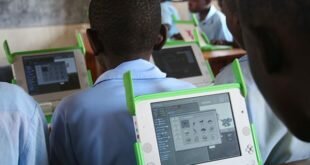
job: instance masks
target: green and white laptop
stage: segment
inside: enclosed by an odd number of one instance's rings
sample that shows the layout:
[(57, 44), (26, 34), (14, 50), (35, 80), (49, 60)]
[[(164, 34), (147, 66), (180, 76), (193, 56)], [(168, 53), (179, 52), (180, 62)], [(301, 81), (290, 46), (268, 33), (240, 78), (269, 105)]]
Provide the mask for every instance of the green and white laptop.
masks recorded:
[(134, 90), (130, 72), (124, 74), (124, 83), (126, 91), (127, 101), (129, 113), (133, 116), (136, 133), (137, 142), (134, 146), (138, 165), (190, 165), (194, 164), (215, 165), (260, 165), (261, 161), (259, 152), (255, 138), (255, 131), (249, 120), (245, 102), (245, 97), (247, 92), (241, 72), (238, 60), (236, 60), (233, 65), (238, 83), (207, 87), (171, 92), (161, 93), (139, 96), (134, 96)]
[(213, 73), (210, 66), (208, 61), (205, 60), (203, 55), (201, 51), (196, 43), (182, 43), (184, 44), (169, 45), (164, 47), (162, 50), (153, 52), (152, 56), (151, 61), (152, 62), (159, 67), (159, 69), (166, 73), (167, 73), (167, 77), (177, 78), (181, 80), (189, 82), (193, 84), (197, 87), (208, 86), (212, 84), (214, 79)]
[(84, 48), (81, 37), (79, 34), (78, 39), (79, 46), (77, 46), (66, 48), (43, 50), (39, 50), (23, 52), (18, 52), (12, 53), (6, 40), (4, 43), (4, 47), (9, 63), (11, 63), (14, 77), (13, 83), (14, 83), (20, 86), (39, 103), (45, 114), (50, 118), (55, 108), (61, 99), (78, 91), (86, 88), (92, 83), (90, 74), (87, 70), (84, 58)]
[[(233, 48), (231, 46), (221, 45), (213, 45), (206, 34), (203, 32), (201, 30), (198, 25), (199, 25), (199, 22), (196, 16), (194, 15), (192, 15), (192, 20), (185, 20), (187, 21), (181, 20), (176, 20), (174, 17), (174, 21), (176, 25), (176, 26), (185, 42), (196, 42), (200, 47), (202, 51), (207, 51), (224, 50), (228, 50)], [(168, 45), (169, 43), (170, 42), (180, 42), (178, 41), (168, 41)]]

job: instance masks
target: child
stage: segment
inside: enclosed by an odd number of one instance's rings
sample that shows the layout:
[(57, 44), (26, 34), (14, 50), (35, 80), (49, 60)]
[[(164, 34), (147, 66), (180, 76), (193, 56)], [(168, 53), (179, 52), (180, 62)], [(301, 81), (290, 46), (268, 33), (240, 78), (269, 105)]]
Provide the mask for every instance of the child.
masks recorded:
[(52, 164), (60, 165), (65, 164), (94, 165), (99, 164), (127, 165), (136, 164), (134, 153), (133, 145), (136, 140), (134, 127), (132, 117), (128, 114), (127, 109), (122, 77), (125, 72), (131, 71), (136, 94), (141, 95), (190, 88), (194, 85), (171, 78), (166, 78), (166, 74), (161, 72), (156, 66), (149, 62), (153, 50), (159, 50), (164, 45), (166, 37), (166, 28), (161, 23), (160, 2), (153, 0), (92, 0), (89, 9), (89, 15), (91, 30), (88, 30), (88, 35), (93, 48), (100, 59), (102, 65), (109, 69), (97, 79), (93, 87), (65, 99), (61, 102), (53, 117), (50, 139)]
[[(261, 94), (254, 81), (248, 64), (248, 56), (244, 56), (239, 60), (242, 68), (248, 90), (248, 95), (246, 99), (247, 104), (247, 108), (253, 124), (255, 125), (261, 154), (264, 164), (272, 164), (277, 165), (281, 164), (306, 159), (304, 158), (309, 158), (310, 148), (310, 143), (308, 143), (301, 141), (289, 132), (285, 126), (276, 116), (272, 111), (272, 110)], [(231, 65), (229, 65), (220, 72), (216, 78), (215, 83), (220, 84), (233, 83), (234, 79), (233, 74), (231, 69)]]
[(11, 84), (5, 83), (0, 82), (0, 160), (1, 164), (10, 165), (24, 164), (25, 165), (48, 165), (47, 142), (47, 125), (42, 112), (38, 104), (28, 95), (20, 88)]
[(226, 19), (222, 12), (218, 10), (215, 6), (211, 4), (212, 0), (189, 0), (189, 10), (193, 13), (197, 13), (197, 16), (200, 22), (199, 26), (200, 26), (201, 30), (206, 34), (213, 43), (221, 43), (226, 41), (231, 42), (233, 42), (233, 38), (227, 27), (226, 23)]
[[(256, 127), (260, 149), (262, 154), (262, 157), (264, 164), (280, 164), (304, 159), (309, 158), (310, 148), (310, 143), (306, 143), (299, 140), (287, 130), (287, 129), (283, 124), (275, 115), (272, 111), (268, 104), (263, 97), (258, 89), (250, 71), (248, 57), (244, 56), (239, 60), (241, 65), (246, 82), (248, 90), (247, 103), (247, 107), (253, 123)], [(242, 36), (241, 31), (240, 21), (238, 16), (237, 7), (232, 0), (220, 0), (220, 5), (223, 11), (227, 17), (228, 26), (235, 38), (244, 49), (244, 44)], [(235, 81), (232, 74), (231, 66), (227, 66), (216, 78), (215, 84), (230, 83)], [(299, 148), (303, 148), (302, 150)]]
[[(244, 45), (249, 54), (249, 61), (254, 78), (259, 88), (274, 112), (284, 123), (292, 133), (302, 140), (310, 142), (310, 113), (309, 109), (310, 105), (310, 78), (309, 74), (310, 72), (309, 65), (310, 57), (309, 53), (310, 21), (310, 1), (300, 0), (234, 0), (238, 9), (238, 17), (240, 17), (240, 23), (242, 31), (242, 36), (245, 42)], [(284, 20), (283, 16), (284, 12), (286, 16)]]
[(170, 1), (171, 0), (161, 0), (161, 8), (162, 20), (162, 24), (166, 26), (168, 30), (168, 37), (172, 39), (181, 40), (182, 38), (174, 22), (173, 18), (180, 19), (179, 16), (179, 14), (177, 10), (172, 4)]

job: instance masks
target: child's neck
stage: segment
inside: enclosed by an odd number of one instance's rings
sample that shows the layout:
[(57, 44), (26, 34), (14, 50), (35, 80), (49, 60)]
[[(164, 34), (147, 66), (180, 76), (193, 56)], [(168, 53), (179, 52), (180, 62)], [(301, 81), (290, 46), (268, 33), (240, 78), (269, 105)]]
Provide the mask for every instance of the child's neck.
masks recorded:
[(116, 68), (116, 67), (125, 62), (126, 62), (139, 59), (143, 59), (147, 61), (150, 61), (150, 57), (151, 53), (148, 53), (148, 55), (138, 55), (140, 54), (133, 56), (129, 56), (123, 57), (125, 56), (118, 56), (114, 55), (106, 57), (103, 59), (105, 62), (105, 66), (108, 70)]
[(208, 5), (205, 9), (199, 12), (199, 15), (200, 21), (206, 20), (205, 19), (209, 13), (211, 8), (211, 5)]

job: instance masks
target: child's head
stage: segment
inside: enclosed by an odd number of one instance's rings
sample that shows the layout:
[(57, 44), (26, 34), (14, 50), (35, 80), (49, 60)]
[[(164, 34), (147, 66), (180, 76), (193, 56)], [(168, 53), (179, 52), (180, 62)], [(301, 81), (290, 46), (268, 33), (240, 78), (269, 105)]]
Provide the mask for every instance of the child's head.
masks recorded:
[[(89, 17), (91, 28), (88, 32), (90, 42), (96, 53), (104, 59), (104, 65), (112, 65), (107, 63), (117, 60), (118, 61), (113, 63), (120, 63), (125, 61), (137, 59), (141, 58), (145, 59), (149, 59), (153, 49), (160, 49), (165, 41), (166, 30), (161, 25), (161, 21), (160, 2), (152, 0), (92, 0), (90, 4), (89, 13)], [(111, 69), (111, 66), (105, 66)]]
[(240, 19), (244, 44), (248, 53), (252, 72), (258, 86), (275, 112), (295, 135), (303, 140), (310, 141), (310, 66), (309, 68), (310, 58), (309, 48), (310, 42), (310, 1), (306, 0), (223, 0), (226, 1), (234, 1), (238, 9), (238, 15)]
[(209, 8), (212, 1), (213, 0), (189, 0), (188, 4), (189, 10), (193, 13), (197, 13), (202, 11), (206, 9), (207, 8)]

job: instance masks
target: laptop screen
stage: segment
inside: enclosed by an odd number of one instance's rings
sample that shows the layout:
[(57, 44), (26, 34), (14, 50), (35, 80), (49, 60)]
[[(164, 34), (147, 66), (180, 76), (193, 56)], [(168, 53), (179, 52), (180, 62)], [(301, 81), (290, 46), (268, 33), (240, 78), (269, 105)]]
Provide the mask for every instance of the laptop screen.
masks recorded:
[(240, 148), (230, 101), (229, 94), (220, 94), (177, 100), (163, 102), (153, 103), (151, 105), (152, 112), (160, 156), (161, 164), (165, 165), (174, 164), (182, 165), (203, 163), (235, 157), (241, 156)]
[(191, 46), (185, 46), (187, 47), (168, 48), (158, 51), (153, 52), (153, 57), (155, 64), (159, 67), (161, 71), (167, 73), (167, 77), (180, 78), (185, 78), (201, 76), (203, 74), (202, 73), (199, 67), (198, 63)]
[(80, 85), (75, 58), (73, 52), (62, 52), (64, 53), (59, 53), (43, 55), (25, 56), (23, 58), (23, 62), (25, 73), (28, 89), (30, 95), (36, 95), (45, 94), (63, 91), (71, 90), (80, 89)]

